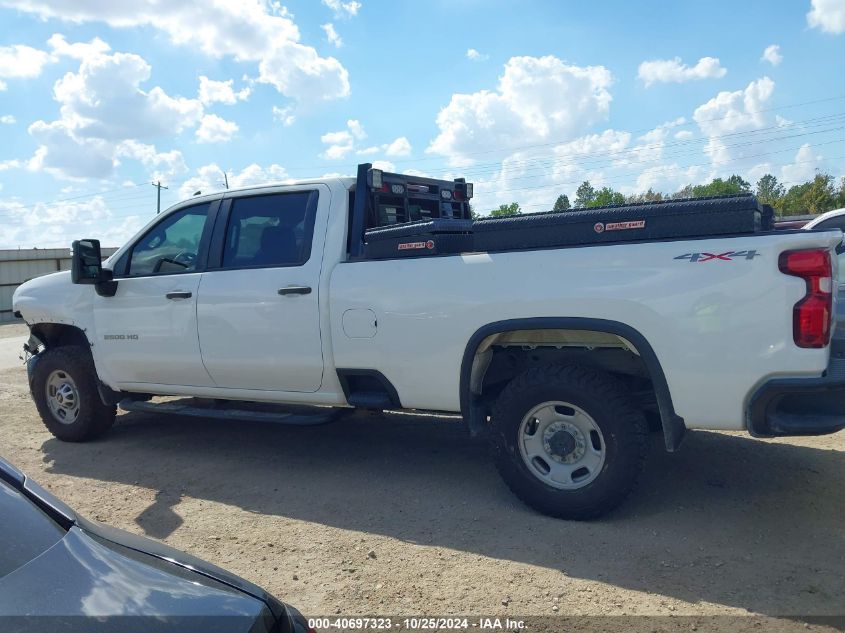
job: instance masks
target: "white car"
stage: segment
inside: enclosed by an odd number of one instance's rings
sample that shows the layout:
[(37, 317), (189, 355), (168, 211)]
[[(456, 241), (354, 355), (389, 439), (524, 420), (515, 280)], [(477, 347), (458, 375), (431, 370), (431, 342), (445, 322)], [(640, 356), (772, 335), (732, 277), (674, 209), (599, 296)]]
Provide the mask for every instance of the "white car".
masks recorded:
[(116, 403), (126, 406), (153, 395), (178, 395), (239, 402), (424, 410), (462, 414), (471, 435), (489, 434), (499, 472), (518, 497), (543, 512), (565, 518), (592, 518), (618, 505), (634, 487), (644, 459), (649, 420), (663, 432), (667, 450), (677, 450), (687, 429), (745, 430), (760, 437), (831, 433), (845, 426), (845, 361), (831, 351), (833, 255), (842, 231), (767, 230), (766, 210), (752, 198), (696, 200), (470, 222), (471, 183), (386, 174), (362, 165), (357, 178), (328, 178), (228, 191), (189, 199), (160, 214), (101, 266), (96, 240), (75, 242), (73, 271), (37, 278), (16, 290), (13, 307), (32, 329), (30, 376), (33, 397), (46, 426), (59, 439), (82, 442), (102, 434), (114, 423)]

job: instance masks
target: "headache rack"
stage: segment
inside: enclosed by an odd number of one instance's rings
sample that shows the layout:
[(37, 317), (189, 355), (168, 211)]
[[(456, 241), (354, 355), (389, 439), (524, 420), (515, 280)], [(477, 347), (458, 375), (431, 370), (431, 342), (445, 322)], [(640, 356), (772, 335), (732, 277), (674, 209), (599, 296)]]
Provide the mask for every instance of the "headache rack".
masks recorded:
[(750, 193), (700, 198), (670, 199), (644, 203), (630, 203), (574, 210), (472, 220), (469, 205), (473, 186), (462, 179), (448, 181), (385, 173), (366, 164), (359, 166), (357, 186), (353, 208), (350, 252), (351, 258), (390, 259), (445, 255), (473, 252), (494, 252), (651, 241), (745, 235), (774, 230), (773, 209)]
[(473, 185), (460, 178), (450, 181), (387, 172), (373, 168), (371, 163), (358, 165), (357, 179), (351, 221), (349, 248), (351, 258), (364, 256), (365, 234), (367, 230), (406, 224), (444, 220), (462, 220), (467, 221), (471, 220), (470, 201), (473, 195)]

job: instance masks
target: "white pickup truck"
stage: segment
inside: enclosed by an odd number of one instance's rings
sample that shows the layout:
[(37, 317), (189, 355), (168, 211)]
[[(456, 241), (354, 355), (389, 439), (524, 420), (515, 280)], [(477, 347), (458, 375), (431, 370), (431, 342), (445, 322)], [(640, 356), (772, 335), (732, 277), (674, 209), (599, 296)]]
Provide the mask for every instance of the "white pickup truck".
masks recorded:
[[(101, 266), (97, 240), (74, 242), (73, 270), (33, 279), (16, 291), (13, 307), (31, 328), (29, 370), (32, 395), (47, 428), (61, 440), (84, 441), (105, 433), (114, 422), (117, 404), (144, 401), (155, 395), (185, 396), (202, 400), (367, 409), (408, 409), (462, 414), (470, 435), (489, 435), (495, 462), (506, 483), (522, 500), (546, 514), (575, 519), (595, 517), (617, 506), (634, 487), (645, 458), (648, 426), (663, 433), (667, 450), (677, 450), (686, 429), (745, 430), (758, 437), (831, 433), (845, 427), (845, 358), (830, 345), (836, 274), (831, 262), (841, 231), (769, 231), (753, 198), (743, 200), (755, 210), (755, 229), (702, 231), (700, 224), (725, 205), (721, 199), (614, 208), (487, 221), (469, 221), (472, 184), (387, 174), (362, 164), (357, 178), (328, 178), (234, 190), (191, 198), (161, 213)], [(687, 204), (700, 229), (685, 232), (673, 212)]]

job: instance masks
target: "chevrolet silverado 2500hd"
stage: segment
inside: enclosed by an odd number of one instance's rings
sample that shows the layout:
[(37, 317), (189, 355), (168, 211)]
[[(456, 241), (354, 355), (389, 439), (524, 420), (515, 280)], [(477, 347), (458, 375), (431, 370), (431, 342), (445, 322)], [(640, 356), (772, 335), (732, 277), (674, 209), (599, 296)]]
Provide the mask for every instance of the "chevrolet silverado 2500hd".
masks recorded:
[(388, 174), (362, 164), (356, 178), (330, 178), (241, 189), (191, 198), (161, 213), (102, 265), (97, 240), (75, 241), (72, 270), (34, 279), (16, 290), (13, 306), (31, 328), (29, 371), (32, 396), (48, 429), (61, 440), (84, 441), (105, 433), (115, 421), (115, 405), (163, 394), (231, 401), (461, 413), (471, 435), (488, 434), (498, 469), (512, 491), (545, 514), (568, 518), (592, 518), (618, 505), (634, 487), (644, 458), (648, 426), (661, 430), (668, 450), (677, 450), (686, 429), (745, 430), (758, 437), (831, 433), (845, 425), (845, 357), (830, 344), (836, 274), (831, 262), (841, 231), (771, 231), (771, 211), (750, 196), (680, 201), (477, 221), (470, 218), (471, 183)]

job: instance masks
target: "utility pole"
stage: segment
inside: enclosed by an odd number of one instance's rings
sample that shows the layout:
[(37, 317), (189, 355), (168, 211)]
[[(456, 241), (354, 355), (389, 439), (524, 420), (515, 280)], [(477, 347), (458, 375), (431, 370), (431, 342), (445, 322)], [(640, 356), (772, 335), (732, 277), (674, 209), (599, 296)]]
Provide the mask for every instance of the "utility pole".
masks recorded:
[(160, 212), (161, 200), (161, 189), (168, 189), (168, 187), (161, 185), (160, 181), (155, 182), (150, 184), (157, 188), (157, 214), (161, 213)]

